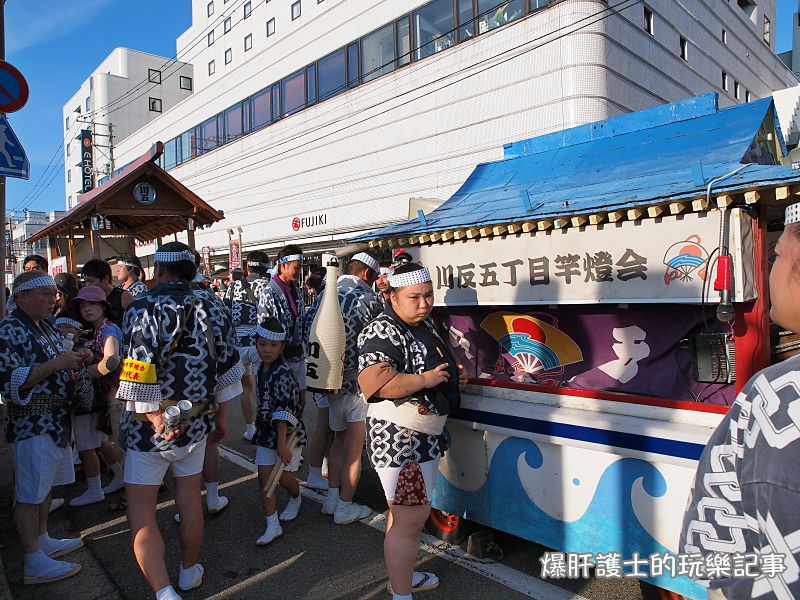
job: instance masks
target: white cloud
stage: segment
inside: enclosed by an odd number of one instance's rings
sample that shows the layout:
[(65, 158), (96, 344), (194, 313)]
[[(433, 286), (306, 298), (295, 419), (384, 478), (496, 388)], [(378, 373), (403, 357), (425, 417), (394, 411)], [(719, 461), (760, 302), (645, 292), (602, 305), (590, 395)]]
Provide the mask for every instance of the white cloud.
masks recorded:
[(6, 3), (6, 50), (9, 54), (56, 40), (73, 32), (81, 26), (88, 24), (96, 12), (114, 0), (19, 0)]

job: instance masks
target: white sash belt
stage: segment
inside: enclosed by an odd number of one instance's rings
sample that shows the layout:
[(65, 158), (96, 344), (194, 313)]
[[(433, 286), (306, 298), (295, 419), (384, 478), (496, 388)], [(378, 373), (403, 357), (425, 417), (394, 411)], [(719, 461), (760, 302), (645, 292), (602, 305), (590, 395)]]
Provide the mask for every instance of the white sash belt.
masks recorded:
[(392, 401), (386, 400), (381, 402), (368, 404), (367, 416), (388, 421), (398, 426), (433, 435), (440, 435), (443, 431), (447, 419), (447, 415), (438, 415), (432, 412), (423, 415), (418, 412), (418, 406), (408, 402), (397, 405)]

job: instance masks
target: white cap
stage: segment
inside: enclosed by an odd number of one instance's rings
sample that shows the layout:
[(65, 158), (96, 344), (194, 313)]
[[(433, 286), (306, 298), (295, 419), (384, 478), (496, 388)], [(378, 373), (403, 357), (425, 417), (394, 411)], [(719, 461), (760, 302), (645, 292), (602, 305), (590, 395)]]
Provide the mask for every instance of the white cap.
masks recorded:
[(420, 269), (400, 274), (392, 274), (389, 278), (389, 283), (392, 288), (397, 288), (422, 283), (431, 282), (431, 277), (429, 271), (426, 267), (421, 267)]

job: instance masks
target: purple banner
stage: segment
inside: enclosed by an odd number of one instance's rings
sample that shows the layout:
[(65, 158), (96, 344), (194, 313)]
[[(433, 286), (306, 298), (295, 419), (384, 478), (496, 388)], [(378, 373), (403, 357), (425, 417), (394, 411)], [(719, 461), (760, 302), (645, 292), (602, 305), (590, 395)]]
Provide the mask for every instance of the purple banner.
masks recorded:
[[(678, 347), (680, 341), (704, 329), (703, 310), (700, 306), (653, 304), (621, 308), (616, 305), (570, 306), (548, 309), (521, 307), (517, 310), (482, 307), (451, 307), (436, 313), (456, 358), (465, 366), (472, 377), (542, 385), (646, 395), (676, 400), (699, 401), (722, 405), (729, 405), (735, 397), (734, 385), (696, 382), (693, 377), (692, 351)], [(712, 310), (706, 310), (708, 331), (725, 331), (724, 326), (715, 319)]]

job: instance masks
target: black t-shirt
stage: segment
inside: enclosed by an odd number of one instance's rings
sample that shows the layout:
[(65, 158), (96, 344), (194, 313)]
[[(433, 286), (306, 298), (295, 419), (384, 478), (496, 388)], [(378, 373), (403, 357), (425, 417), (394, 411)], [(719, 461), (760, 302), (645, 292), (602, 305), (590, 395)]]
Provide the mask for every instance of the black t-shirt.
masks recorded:
[(123, 324), (122, 290), (122, 288), (114, 287), (112, 291), (107, 294), (107, 300), (110, 305), (110, 309), (108, 312), (107, 318), (112, 322), (121, 328)]

